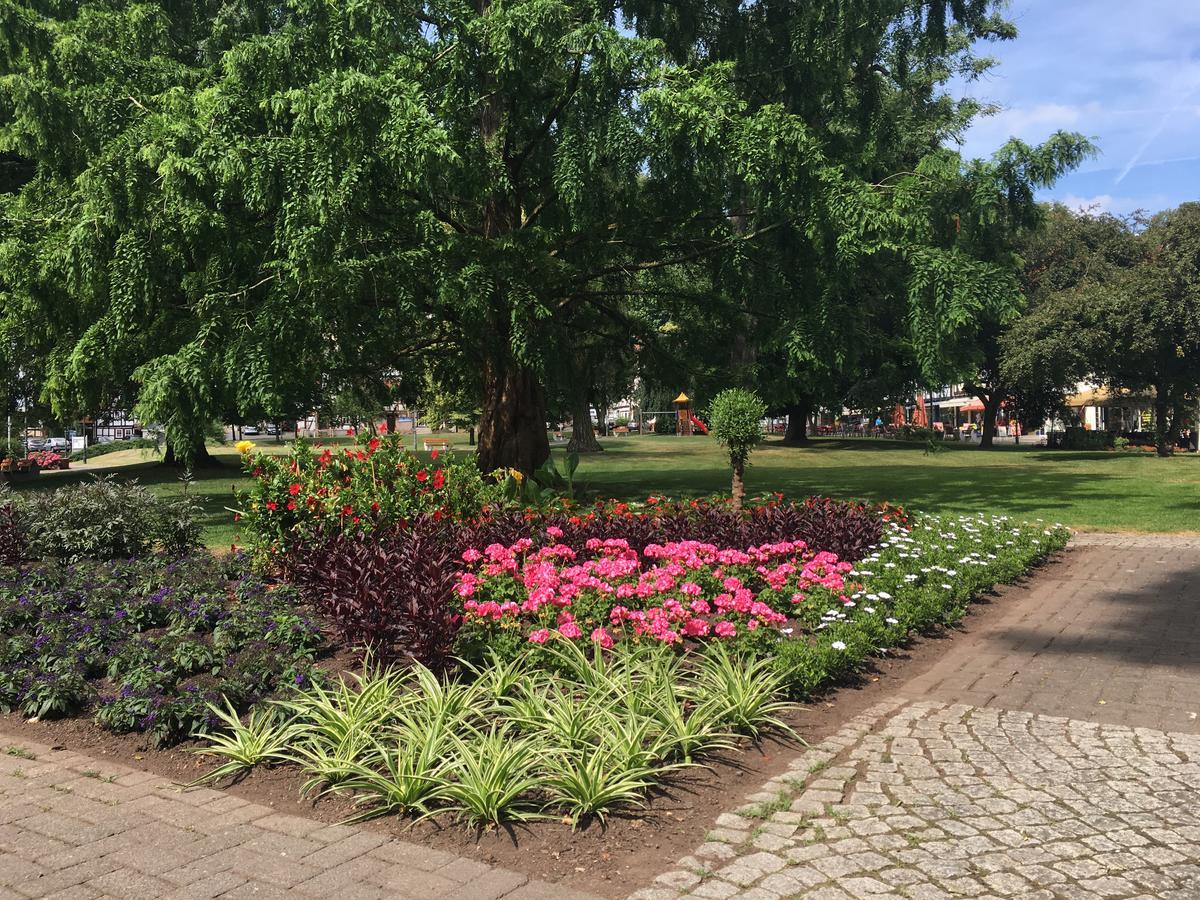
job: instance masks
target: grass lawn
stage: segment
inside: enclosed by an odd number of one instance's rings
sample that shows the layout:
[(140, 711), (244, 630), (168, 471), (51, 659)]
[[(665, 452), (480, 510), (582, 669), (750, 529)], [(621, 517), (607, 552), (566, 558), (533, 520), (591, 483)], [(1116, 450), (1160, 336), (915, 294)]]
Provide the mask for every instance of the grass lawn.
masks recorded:
[[(1040, 518), (1082, 529), (1160, 532), (1200, 531), (1200, 458), (1191, 453), (1168, 459), (1140, 453), (1047, 451), (1041, 448), (1005, 446), (988, 451), (951, 445), (926, 456), (925, 445), (882, 440), (815, 439), (807, 449), (784, 447), (777, 438), (769, 440), (753, 455), (747, 474), (747, 492), (780, 490), (793, 497), (819, 493), (838, 497), (888, 500), (928, 512), (998, 512), (1024, 519)], [(636, 498), (655, 491), (672, 494), (703, 493), (729, 490), (728, 466), (719, 446), (712, 439), (650, 436), (605, 441), (606, 453), (582, 460), (577, 477), (602, 494)]]
[[(989, 451), (951, 446), (926, 456), (923, 443), (910, 445), (891, 441), (818, 439), (805, 449), (784, 447), (774, 438), (754, 454), (747, 476), (748, 492), (779, 490), (794, 497), (818, 493), (840, 497), (887, 500), (930, 512), (1000, 512), (1024, 519), (1040, 518), (1084, 529), (1159, 532), (1200, 531), (1200, 458), (1190, 453), (1167, 460), (1140, 453), (1050, 451), (1008, 446)], [(577, 478), (588, 492), (634, 500), (650, 494), (700, 495), (729, 490), (728, 466), (720, 447), (709, 437), (646, 436), (604, 439), (605, 453), (582, 458)], [(228, 507), (235, 506), (234, 490), (247, 484), (232, 446), (211, 447), (219, 465), (199, 471), (191, 489), (203, 507), (207, 544), (226, 548), (236, 537)], [(111, 454), (65, 472), (42, 473), (33, 489), (45, 489), (105, 472), (135, 478), (157, 493), (179, 493), (178, 471), (160, 466), (151, 452), (134, 450)], [(265, 438), (258, 443), (263, 452), (281, 452), (285, 447)], [(347, 443), (345, 437), (326, 443)]]

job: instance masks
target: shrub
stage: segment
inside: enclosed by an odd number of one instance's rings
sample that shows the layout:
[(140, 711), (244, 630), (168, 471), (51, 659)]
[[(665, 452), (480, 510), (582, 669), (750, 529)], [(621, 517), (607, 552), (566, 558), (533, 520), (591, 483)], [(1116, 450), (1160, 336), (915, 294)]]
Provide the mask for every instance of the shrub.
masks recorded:
[(110, 476), (48, 491), (33, 491), (11, 495), (27, 556), (34, 559), (51, 558), (71, 562), (87, 559), (118, 559), (142, 555), (156, 546), (166, 547), (175, 555), (182, 555), (198, 546), (200, 531), (194, 504), (185, 496), (181, 501), (164, 500), (135, 482), (123, 482)]
[(244, 465), (253, 477), (252, 487), (240, 497), (238, 516), (251, 553), (260, 561), (281, 555), (297, 544), (338, 534), (353, 535), (400, 527), (425, 515), (437, 521), (473, 518), (504, 503), (501, 487), (482, 476), (469, 456), (431, 454), (425, 461), (405, 449), (398, 435), (363, 436), (355, 448), (317, 448), (299, 440), (287, 456), (275, 456), (244, 452)]
[(927, 427), (905, 424), (899, 428), (896, 438), (903, 441), (918, 442), (922, 443), (933, 440), (941, 435), (941, 432), (935, 432), (931, 429)]
[(1050, 449), (1079, 450), (1104, 450), (1114, 448), (1115, 435), (1111, 432), (1091, 430), (1080, 427), (1068, 427), (1065, 431), (1047, 433), (1047, 445)]
[(677, 429), (676, 416), (675, 412), (663, 412), (657, 414), (655, 418), (654, 433), (658, 435), (670, 435), (675, 434)]
[(734, 509), (741, 510), (744, 494), (744, 470), (751, 452), (762, 440), (761, 420), (766, 415), (766, 406), (755, 393), (741, 389), (726, 389), (714, 398), (709, 411), (710, 431), (727, 450), (732, 470), (732, 484), (731, 491)]
[(336, 534), (294, 549), (285, 562), (288, 577), (329, 620), (346, 643), (367, 649), (374, 659), (384, 663), (406, 658), (415, 659), (435, 669), (442, 669), (449, 660), (458, 627), (458, 617), (450, 604), (454, 582), (454, 529), (427, 516), (405, 528), (395, 527), (369, 535), (361, 533)]

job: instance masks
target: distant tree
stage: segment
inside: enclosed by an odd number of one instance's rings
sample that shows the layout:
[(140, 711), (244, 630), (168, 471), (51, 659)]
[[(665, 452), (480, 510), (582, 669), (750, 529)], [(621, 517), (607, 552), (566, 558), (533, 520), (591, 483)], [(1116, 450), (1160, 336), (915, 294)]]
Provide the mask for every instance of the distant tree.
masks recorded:
[(1005, 366), (1012, 380), (1028, 384), (1047, 383), (1060, 389), (1084, 379), (1092, 379), (1116, 389), (1154, 393), (1156, 447), (1159, 455), (1171, 454), (1182, 426), (1192, 415), (1188, 399), (1200, 391), (1200, 203), (1187, 203), (1144, 220), (1081, 216), (1063, 223), (1072, 233), (1079, 252), (1064, 254), (1039, 269), (1049, 295), (1033, 313), (1013, 327), (1005, 342)]

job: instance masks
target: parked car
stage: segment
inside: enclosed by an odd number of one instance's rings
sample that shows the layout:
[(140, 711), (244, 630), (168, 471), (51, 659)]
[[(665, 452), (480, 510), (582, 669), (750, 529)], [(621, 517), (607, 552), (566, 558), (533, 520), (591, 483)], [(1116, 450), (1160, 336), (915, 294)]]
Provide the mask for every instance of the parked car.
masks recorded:
[(260, 431), (258, 427), (253, 425), (246, 425), (241, 428), (242, 435), (247, 436), (256, 436), (260, 434)]
[(264, 430), (266, 434), (274, 436), (279, 434), (279, 430), (278, 426), (272, 423), (266, 425)]
[(27, 452), (37, 452), (42, 450), (45, 448), (46, 440), (45, 438), (27, 438), (25, 442)]
[(59, 453), (69, 453), (71, 449), (71, 443), (69, 439), (64, 437), (52, 437), (44, 440), (41, 450), (52, 451)]

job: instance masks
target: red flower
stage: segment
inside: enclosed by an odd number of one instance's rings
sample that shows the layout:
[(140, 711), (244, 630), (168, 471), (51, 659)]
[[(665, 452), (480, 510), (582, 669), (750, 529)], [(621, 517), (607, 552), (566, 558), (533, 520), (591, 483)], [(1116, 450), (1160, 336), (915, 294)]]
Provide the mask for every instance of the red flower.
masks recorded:
[(377, 451), (381, 443), (378, 438), (372, 438), (368, 443), (368, 449), (372, 452)]
[(434, 511), (433, 516), (434, 521), (440, 521), (443, 517), (443, 511), (440, 509)]
[(346, 435), (351, 437), (354, 433), (353, 428), (346, 428)]
[(266, 504), (266, 508), (270, 511), (275, 511), (277, 508), (277, 504), (273, 501), (268, 501)]
[(374, 501), (371, 505), (372, 512), (378, 512), (380, 509), (380, 505), (378, 501)]
[(382, 434), (388, 434), (388, 427), (386, 423), (381, 423), (378, 430)]
[(302, 489), (301, 484), (297, 483), (292, 483), (289, 488), (289, 492), (292, 497), (294, 497), (299, 494)]
[(446, 479), (443, 470), (439, 469), (435, 471), (433, 478), (433, 487), (436, 489), (441, 489), (445, 483)]
[(431, 459), (436, 461), (439, 455), (439, 451), (435, 448), (431, 453)]
[(353, 514), (353, 507), (348, 504), (343, 506), (342, 511), (342, 516), (349, 516)]
[(289, 500), (287, 504), (287, 509), (293, 512), (296, 508), (296, 502), (293, 500)]
[(428, 478), (428, 472), (424, 469), (420, 469), (416, 475), (416, 479), (420, 482), (425, 482)]
[(241, 517), (239, 513), (234, 513), (233, 516), (233, 521), (235, 522), (239, 522)]

